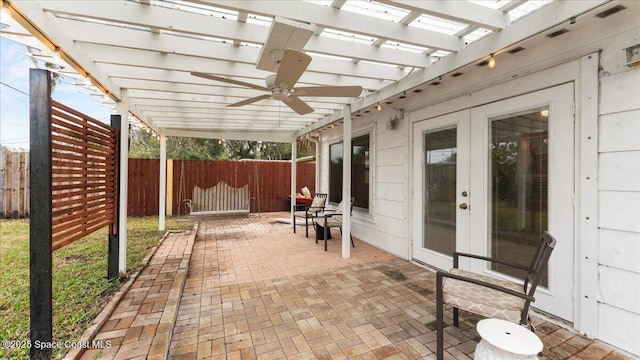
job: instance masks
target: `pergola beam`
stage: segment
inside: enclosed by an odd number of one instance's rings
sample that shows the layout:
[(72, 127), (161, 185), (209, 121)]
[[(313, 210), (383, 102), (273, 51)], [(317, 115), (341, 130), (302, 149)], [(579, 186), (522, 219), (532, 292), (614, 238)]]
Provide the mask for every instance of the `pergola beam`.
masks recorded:
[(201, 130), (191, 131), (187, 130), (167, 129), (165, 132), (166, 136), (198, 138), (212, 139), (219, 138), (229, 140), (258, 141), (264, 141), (288, 143), (294, 135), (293, 131), (288, 132), (266, 131), (207, 131)]
[[(250, 108), (238, 107), (240, 108), (227, 107), (221, 110), (218, 104), (229, 104), (225, 101), (217, 101), (213, 103), (205, 102), (197, 102), (191, 101), (182, 103), (178, 100), (174, 99), (160, 100), (162, 99), (140, 99), (137, 101), (141, 111), (147, 113), (148, 111), (169, 112), (180, 111), (184, 113), (190, 112), (197, 113), (204, 113), (220, 115), (233, 114), (243, 114), (249, 116), (257, 111), (261, 111), (261, 114), (279, 116), (283, 119), (288, 119), (290, 118), (298, 120), (314, 121), (314, 118), (301, 117), (288, 112), (284, 113), (280, 110), (284, 105), (279, 104), (271, 105), (260, 105), (252, 104)], [(336, 108), (329, 108), (326, 103), (323, 108), (316, 107), (314, 112), (317, 115), (325, 114), (326, 115), (333, 113)]]
[[(209, 73), (216, 73), (224, 77), (228, 77), (219, 69), (214, 70), (211, 64), (217, 64), (217, 61), (201, 60), (202, 64), (191, 67), (184, 63), (182, 57), (169, 55), (172, 59), (160, 59), (161, 55), (157, 56), (152, 53), (141, 53), (136, 56), (142, 59), (151, 58), (144, 66), (128, 63), (122, 63), (118, 58), (118, 50), (106, 58), (95, 57), (95, 60), (103, 71), (108, 72), (113, 80), (117, 83), (119, 78), (142, 79), (175, 83), (185, 83), (207, 85), (215, 85), (228, 87), (233, 85), (222, 82), (205, 79), (191, 75), (189, 71), (199, 71), (203, 69)], [(302, 76), (297, 85), (318, 85), (349, 86), (357, 84), (366, 89), (378, 89), (398, 79), (386, 79), (382, 77), (375, 79), (371, 77), (375, 72), (373, 67), (370, 72), (366, 71), (354, 72), (354, 76), (345, 71), (343, 76), (339, 73), (328, 73), (308, 71)], [(255, 65), (237, 64), (234, 71), (238, 71), (244, 76), (240, 77), (229, 77), (235, 79), (258, 85), (264, 86), (265, 78), (269, 74), (255, 69)], [(358, 77), (359, 73), (366, 73), (367, 77)], [(351, 66), (342, 66), (346, 69)], [(167, 70), (176, 70), (168, 73)], [(404, 76), (403, 71), (398, 71)], [(246, 72), (242, 69), (246, 67)], [(152, 61), (159, 60), (159, 62)], [(120, 61), (120, 63), (113, 62)]]

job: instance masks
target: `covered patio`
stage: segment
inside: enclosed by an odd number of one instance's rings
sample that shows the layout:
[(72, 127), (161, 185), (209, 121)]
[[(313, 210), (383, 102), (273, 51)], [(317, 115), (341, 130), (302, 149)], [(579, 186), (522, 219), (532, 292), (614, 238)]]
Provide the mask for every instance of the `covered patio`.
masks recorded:
[[(157, 250), (147, 270), (141, 274), (95, 338), (111, 342), (112, 348), (87, 350), (81, 359), (132, 359), (161, 358), (165, 349), (171, 359), (435, 359), (435, 276), (432, 272), (373, 247), (357, 238), (349, 259), (342, 259), (340, 243), (332, 239), (327, 252), (311, 238), (305, 238), (304, 232), (292, 233), (288, 225), (276, 221), (283, 213), (270, 213), (243, 219), (231, 219), (200, 222), (192, 242), (186, 233), (170, 233)], [(544, 344), (541, 359), (625, 359), (623, 355), (535, 315), (533, 321)], [(447, 308), (445, 337), (446, 359), (471, 359), (479, 338), (474, 327), (481, 317), (462, 312), (459, 329), (451, 326), (451, 310)], [(179, 298), (174, 294), (184, 286)], [(177, 271), (165, 265), (172, 263)]]
[[(316, 192), (326, 193), (331, 206), (354, 197), (354, 214), (344, 213), (341, 237), (331, 241), (327, 254), (314, 241), (267, 215), (200, 223), (197, 234), (170, 233), (121, 303), (96, 339), (111, 340), (112, 348), (87, 351), (86, 357), (145, 358), (166, 355), (175, 358), (384, 357), (434, 358), (434, 277), (429, 269), (451, 269), (454, 251), (512, 258), (528, 244), (503, 241), (503, 234), (528, 240), (549, 230), (559, 241), (548, 267), (548, 286), (537, 293), (535, 307), (562, 321), (565, 327), (535, 319), (547, 358), (613, 359), (623, 356), (576, 334), (640, 356), (640, 292), (628, 286), (640, 280), (640, 216), (639, 103), (639, 27), (640, 1), (486, 1), (416, 2), (399, 0), (359, 1), (272, 1), (136, 0), (109, 2), (3, 0), (3, 10), (18, 26), (3, 27), (2, 35), (42, 49), (36, 56), (59, 66), (51, 71), (84, 83), (116, 111), (125, 130), (135, 118), (155, 132), (160, 142), (158, 230), (165, 230), (167, 137), (184, 137), (290, 143), (293, 163), (299, 140), (316, 144)], [(461, 329), (446, 327), (445, 350), (451, 358), (470, 358), (478, 338), (474, 328), (478, 319), (463, 313)], [(120, 170), (119, 273), (127, 272), (127, 161)], [(463, 270), (512, 281), (510, 274), (469, 260)], [(120, 158), (128, 158), (128, 131), (120, 132)], [(300, 188), (292, 165), (291, 198)], [(353, 250), (348, 241), (350, 234), (358, 239)]]

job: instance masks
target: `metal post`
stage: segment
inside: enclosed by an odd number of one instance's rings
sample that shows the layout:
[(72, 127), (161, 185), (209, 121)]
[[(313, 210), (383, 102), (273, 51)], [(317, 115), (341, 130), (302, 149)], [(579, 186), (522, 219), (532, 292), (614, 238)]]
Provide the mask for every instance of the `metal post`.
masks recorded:
[[(116, 194), (115, 196), (117, 201), (116, 214), (116, 222), (110, 230), (108, 245), (108, 279), (117, 279), (119, 275), (119, 224), (121, 220), (120, 215), (119, 199), (120, 197), (120, 186), (121, 182), (118, 177), (116, 180)], [(111, 126), (121, 131), (121, 115), (111, 115)], [(119, 154), (116, 158), (116, 176), (119, 176), (121, 167), (120, 149), (116, 149), (116, 154)]]
[[(31, 344), (52, 344), (52, 190), (51, 102), (51, 80), (48, 70), (30, 69), (30, 152), (29, 157), (31, 173), (30, 180), (30, 207), (31, 211), (30, 218), (30, 334)], [(52, 352), (50, 348), (32, 346), (30, 352), (31, 359), (50, 359)]]

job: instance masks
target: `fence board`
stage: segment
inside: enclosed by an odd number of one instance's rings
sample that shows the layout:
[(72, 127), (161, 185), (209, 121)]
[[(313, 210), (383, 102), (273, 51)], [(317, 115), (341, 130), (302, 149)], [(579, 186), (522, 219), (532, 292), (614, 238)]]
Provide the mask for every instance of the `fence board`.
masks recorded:
[(24, 180), (25, 188), (23, 200), (24, 202), (24, 212), (23, 216), (28, 217), (31, 211), (30, 206), (30, 165), (28, 159), (28, 153), (24, 153), (25, 163), (25, 171)]
[(129, 172), (128, 179), (128, 216), (135, 216), (157, 215), (158, 211), (159, 203), (158, 193), (159, 189), (159, 160), (155, 159), (128, 159)]
[(10, 217), (15, 218), (28, 216), (29, 210), (29, 191), (27, 183), (29, 179), (28, 172), (28, 168), (27, 153), (0, 153), (0, 217)]
[(10, 216), (7, 212), (8, 204), (6, 188), (6, 178), (9, 173), (7, 166), (7, 153), (0, 153), (0, 216), (5, 217)]

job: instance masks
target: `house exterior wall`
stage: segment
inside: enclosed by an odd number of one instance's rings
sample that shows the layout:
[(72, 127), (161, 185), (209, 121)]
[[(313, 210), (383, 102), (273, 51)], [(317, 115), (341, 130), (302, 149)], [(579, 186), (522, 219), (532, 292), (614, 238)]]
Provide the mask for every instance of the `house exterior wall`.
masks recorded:
[[(364, 239), (371, 244), (406, 259), (408, 255), (407, 229), (406, 225), (408, 208), (407, 204), (408, 196), (407, 192), (408, 182), (407, 176), (408, 152), (407, 142), (408, 134), (406, 121), (400, 121), (397, 128), (389, 131), (386, 127), (386, 121), (390, 118), (395, 116), (399, 113), (391, 107), (384, 106), (381, 112), (372, 112), (364, 116), (352, 116), (353, 138), (366, 134), (370, 134), (370, 160), (371, 166), (370, 185), (370, 207), (368, 212), (360, 209), (354, 209), (352, 219), (352, 235), (359, 239)], [(326, 191), (329, 187), (329, 145), (342, 140), (342, 127), (337, 127), (323, 133), (320, 148), (321, 157), (326, 160), (320, 164), (320, 189)]]
[(625, 66), (619, 53), (620, 49), (633, 45), (628, 39), (635, 39), (635, 44), (640, 43), (640, 37), (637, 31), (628, 38), (621, 37), (614, 39), (603, 48), (599, 74), (600, 96), (598, 119), (599, 140), (598, 153), (599, 250), (598, 267), (598, 308), (597, 331), (599, 339), (622, 348), (636, 355), (640, 355), (640, 344), (637, 340), (640, 333), (640, 263), (640, 67), (630, 68)]
[[(574, 289), (575, 307), (574, 328), (587, 336), (601, 340), (640, 357), (640, 342), (636, 341), (640, 330), (640, 260), (640, 67), (632, 68), (625, 65), (624, 48), (640, 43), (640, 12), (637, 6), (606, 19), (594, 21), (555, 39), (534, 39), (525, 45), (526, 51), (514, 55), (499, 57), (497, 68), (490, 70), (473, 66), (463, 69), (464, 75), (457, 78), (446, 77), (440, 86), (431, 87), (401, 104), (383, 105), (383, 111), (364, 113), (353, 117), (354, 137), (368, 130), (371, 134), (373, 185), (370, 213), (354, 211), (352, 230), (354, 236), (405, 259), (411, 259), (411, 210), (415, 201), (411, 195), (412, 184), (411, 153), (411, 123), (565, 83), (574, 83), (576, 104), (575, 127), (575, 259)], [(323, 131), (321, 137), (320, 189), (328, 189), (328, 145), (341, 139), (342, 128)], [(406, 111), (395, 130), (387, 130), (386, 121), (399, 113), (390, 106)]]

